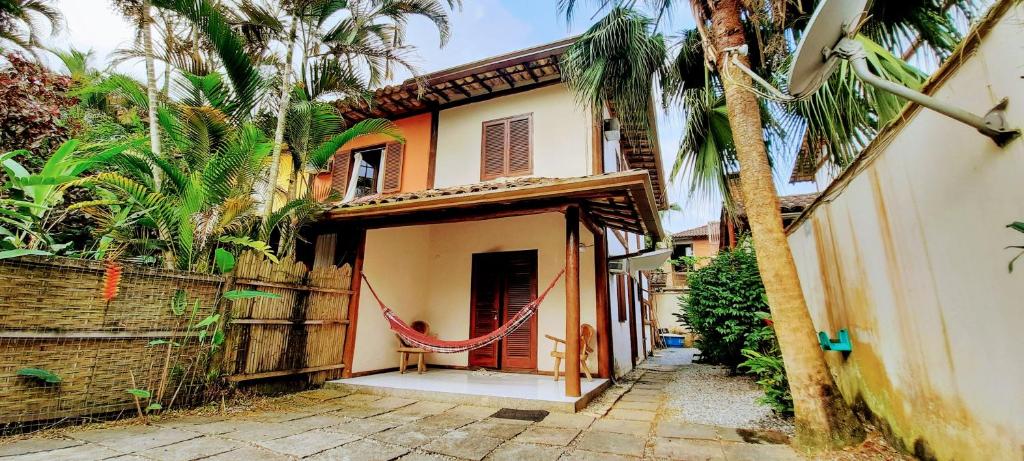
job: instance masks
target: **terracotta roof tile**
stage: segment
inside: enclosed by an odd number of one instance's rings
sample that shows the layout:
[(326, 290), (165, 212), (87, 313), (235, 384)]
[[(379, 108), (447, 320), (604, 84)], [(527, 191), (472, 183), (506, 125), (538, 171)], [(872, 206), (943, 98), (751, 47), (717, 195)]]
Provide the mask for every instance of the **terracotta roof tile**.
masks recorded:
[(673, 238), (688, 238), (707, 237), (709, 234), (709, 225), (712, 226), (717, 227), (719, 223), (716, 220), (707, 224), (673, 234)]

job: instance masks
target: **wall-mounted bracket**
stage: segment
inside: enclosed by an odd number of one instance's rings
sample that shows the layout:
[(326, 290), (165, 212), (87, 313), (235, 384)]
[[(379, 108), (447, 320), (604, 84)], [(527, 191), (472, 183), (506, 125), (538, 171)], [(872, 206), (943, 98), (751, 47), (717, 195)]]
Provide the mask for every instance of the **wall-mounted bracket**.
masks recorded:
[(1007, 125), (1004, 110), (1008, 102), (1005, 98), (982, 117), (953, 104), (948, 103), (877, 76), (870, 70), (867, 60), (867, 55), (861, 43), (851, 38), (843, 38), (834, 49), (824, 51), (827, 56), (835, 56), (849, 61), (856, 75), (865, 83), (913, 102), (958, 121), (973, 127), (982, 134), (991, 138), (1001, 148), (1021, 135), (1021, 131)]
[(852, 351), (852, 343), (847, 329), (841, 329), (837, 331), (838, 339), (839, 340), (833, 341), (826, 332), (819, 332), (818, 335), (820, 347), (825, 351), (838, 351), (847, 353)]

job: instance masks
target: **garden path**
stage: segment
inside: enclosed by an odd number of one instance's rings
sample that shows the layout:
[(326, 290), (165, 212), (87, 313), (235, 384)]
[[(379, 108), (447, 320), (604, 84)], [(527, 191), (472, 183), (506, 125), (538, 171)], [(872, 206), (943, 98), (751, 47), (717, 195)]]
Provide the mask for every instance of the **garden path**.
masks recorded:
[(192, 416), (168, 417), (149, 425), (116, 423), (97, 428), (87, 426), (54, 434), (42, 435), (0, 445), (0, 461), (61, 460), (248, 460), (445, 460), (632, 460), (636, 459), (758, 461), (801, 459), (779, 433), (765, 433), (689, 423), (665, 417), (669, 397), (664, 390), (687, 361), (673, 351), (664, 351), (649, 360), (626, 382), (626, 390), (618, 398), (577, 414), (552, 413), (539, 422), (504, 419), (492, 416), (499, 408), (459, 405), (345, 392), (329, 389), (295, 393), (273, 409), (226, 416)]

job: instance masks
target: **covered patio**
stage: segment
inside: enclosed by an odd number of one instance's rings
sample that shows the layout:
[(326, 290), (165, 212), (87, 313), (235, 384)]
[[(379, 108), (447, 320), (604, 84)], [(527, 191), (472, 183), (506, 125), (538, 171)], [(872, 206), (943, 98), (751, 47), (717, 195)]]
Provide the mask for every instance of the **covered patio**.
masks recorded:
[[(363, 391), (379, 393), (405, 392), (501, 399), (518, 402), (510, 408), (546, 406), (577, 409), (602, 389), (614, 374), (611, 319), (608, 296), (608, 232), (626, 232), (660, 238), (662, 233), (651, 183), (647, 171), (632, 171), (576, 178), (522, 178), (401, 194), (368, 196), (337, 205), (315, 229), (322, 235), (356, 234), (356, 272), (367, 276), (357, 287), (349, 308), (349, 330), (345, 343), (345, 376), (337, 385), (361, 387)], [(395, 374), (398, 344), (367, 284), (371, 282), (383, 303), (406, 322), (425, 321), (438, 340), (463, 341), (489, 331), (480, 327), (482, 313), (475, 311), (481, 297), (479, 259), (522, 254), (532, 270), (519, 292), (510, 291), (497, 297), (532, 300), (551, 283), (552, 289), (528, 327), (520, 328), (520, 336), (502, 349), (428, 355), (428, 371), (425, 375)], [(583, 324), (594, 326), (596, 337), (588, 344), (592, 349), (587, 362), (595, 380), (581, 380), (580, 341), (568, 341), (558, 349), (565, 354), (564, 380), (552, 380), (554, 360), (550, 355), (555, 343), (543, 337), (578, 338)], [(317, 256), (338, 254), (338, 249), (317, 246)], [(504, 314), (494, 313), (494, 327), (504, 322)]]
[(326, 387), (378, 395), (437, 401), (457, 404), (478, 405), (527, 410), (541, 410), (572, 413), (580, 410), (611, 383), (609, 379), (595, 378), (591, 381), (581, 380), (581, 395), (576, 397), (566, 396), (564, 392), (564, 381), (555, 381), (548, 375), (517, 373), (506, 373), (483, 370), (436, 369), (424, 374), (389, 372), (327, 382)]

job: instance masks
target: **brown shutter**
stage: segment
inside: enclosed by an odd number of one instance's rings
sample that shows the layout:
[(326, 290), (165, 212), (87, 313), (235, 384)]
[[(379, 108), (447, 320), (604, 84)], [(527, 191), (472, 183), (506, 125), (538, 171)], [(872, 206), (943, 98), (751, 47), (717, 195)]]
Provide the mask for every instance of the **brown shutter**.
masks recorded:
[(506, 170), (505, 160), (507, 129), (507, 125), (505, 119), (500, 121), (486, 122), (483, 128), (482, 153), (481, 178), (483, 180), (495, 179), (504, 175)]
[(510, 176), (532, 174), (532, 169), (531, 159), (532, 149), (531, 141), (532, 135), (532, 117), (529, 115), (509, 119), (508, 124), (508, 165), (507, 174)]
[(332, 163), (332, 176), (331, 187), (332, 191), (343, 195), (346, 193), (349, 176), (350, 165), (352, 156), (351, 150), (343, 150), (335, 154)]
[(621, 323), (628, 321), (627, 297), (626, 294), (626, 277), (622, 274), (616, 274), (617, 303), (618, 317), (618, 321)]
[(383, 193), (392, 193), (401, 191), (401, 182), (404, 152), (404, 143), (388, 143), (385, 148), (384, 154), (383, 169), (384, 167), (382, 190)]
[[(536, 279), (537, 267), (537, 253), (533, 251), (507, 253), (505, 288), (504, 317), (501, 322), (507, 322), (513, 317), (526, 305), (533, 301), (537, 293)], [(502, 368), (523, 369), (532, 370), (536, 368), (537, 320), (535, 315), (526, 323), (503, 339), (504, 344), (502, 359)]]

